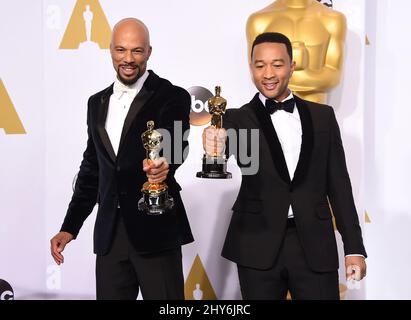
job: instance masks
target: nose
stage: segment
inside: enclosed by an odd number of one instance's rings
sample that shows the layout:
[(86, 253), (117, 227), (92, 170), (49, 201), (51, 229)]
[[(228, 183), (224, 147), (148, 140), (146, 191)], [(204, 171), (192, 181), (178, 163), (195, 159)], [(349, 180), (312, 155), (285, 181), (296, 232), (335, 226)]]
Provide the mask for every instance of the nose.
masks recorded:
[(271, 79), (275, 77), (275, 74), (274, 69), (270, 64), (269, 67), (268, 65), (266, 69), (265, 67), (264, 74), (264, 78), (267, 79)]
[(129, 63), (133, 62), (133, 58), (131, 50), (127, 50), (125, 53), (124, 58), (124, 62)]

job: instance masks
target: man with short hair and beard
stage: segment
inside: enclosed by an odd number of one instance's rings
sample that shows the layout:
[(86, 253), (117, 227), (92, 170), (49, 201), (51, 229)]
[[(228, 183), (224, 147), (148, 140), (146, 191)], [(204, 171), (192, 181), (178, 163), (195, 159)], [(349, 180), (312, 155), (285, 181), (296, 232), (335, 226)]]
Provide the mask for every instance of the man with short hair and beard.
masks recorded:
[[(295, 68), (290, 40), (282, 33), (264, 33), (257, 36), (252, 45), (250, 70), (258, 92), (251, 101), (240, 108), (227, 110), (223, 121), (225, 129), (206, 128), (203, 135), (204, 148), (207, 153), (224, 151), (226, 129), (239, 130), (259, 129), (259, 171), (253, 175), (243, 174), (241, 187), (236, 201), (233, 206), (233, 214), (221, 255), (237, 264), (242, 295), (244, 299), (285, 299), (289, 290), (293, 299), (339, 299), (338, 255), (329, 202), (333, 210), (337, 227), (344, 243), (346, 274), (349, 279), (361, 280), (366, 274), (365, 251), (361, 231), (355, 206), (340, 133), (333, 109), (329, 106), (307, 101), (293, 95), (288, 85)], [(247, 144), (233, 149), (240, 150), (250, 150), (250, 143), (237, 134), (238, 140), (233, 144)], [(239, 166), (245, 168), (240, 159)]]
[[(96, 203), (99, 203), (94, 232), (94, 251), (97, 256), (96, 263), (96, 291), (97, 299), (136, 299), (140, 289), (144, 299), (184, 299), (184, 280), (182, 266), (181, 246), (193, 241), (188, 219), (179, 193), (181, 189), (174, 177), (175, 172), (181, 163), (172, 163), (172, 159), (161, 158), (148, 162), (140, 135), (147, 130), (147, 122), (153, 120), (156, 128), (168, 130), (174, 142), (174, 122), (182, 123), (182, 133), (189, 128), (189, 116), (191, 101), (189, 94), (183, 89), (158, 76), (151, 70), (147, 71), (147, 65), (152, 49), (147, 27), (139, 20), (132, 18), (126, 18), (117, 23), (113, 29), (110, 49), (113, 65), (118, 75), (114, 84), (89, 98), (87, 115), (88, 135), (87, 147), (84, 153), (73, 195), (60, 232), (51, 239), (51, 254), (58, 265), (64, 262), (63, 251), (67, 243), (76, 238), (83, 223), (92, 211)], [(151, 183), (159, 183), (165, 181), (169, 187), (168, 192), (174, 199), (174, 207), (162, 215), (152, 216), (138, 211), (138, 202), (141, 196), (141, 187), (147, 179)], [(177, 151), (170, 147), (175, 159), (182, 159), (181, 155), (174, 155)], [(181, 153), (187, 146), (188, 141), (182, 141)]]

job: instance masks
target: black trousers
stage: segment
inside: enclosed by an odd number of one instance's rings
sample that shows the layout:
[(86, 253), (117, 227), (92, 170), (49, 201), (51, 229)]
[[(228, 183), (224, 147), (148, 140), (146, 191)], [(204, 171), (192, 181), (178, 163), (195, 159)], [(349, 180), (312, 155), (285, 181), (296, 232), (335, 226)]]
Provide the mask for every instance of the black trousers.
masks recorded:
[(289, 290), (292, 299), (299, 300), (339, 300), (338, 270), (331, 272), (321, 273), (312, 271), (307, 264), (297, 233), (295, 226), (290, 225), (287, 229), (279, 254), (272, 268), (267, 270), (259, 270), (237, 265), (240, 284), (243, 299), (248, 300), (258, 299), (261, 300), (276, 300), (285, 299)]
[(105, 256), (97, 255), (96, 264), (96, 294), (98, 300), (136, 300), (140, 289), (144, 300), (184, 300), (184, 278), (183, 273), (181, 247), (174, 249), (156, 253), (144, 254), (136, 252), (129, 240), (121, 217), (119, 217), (111, 249)]

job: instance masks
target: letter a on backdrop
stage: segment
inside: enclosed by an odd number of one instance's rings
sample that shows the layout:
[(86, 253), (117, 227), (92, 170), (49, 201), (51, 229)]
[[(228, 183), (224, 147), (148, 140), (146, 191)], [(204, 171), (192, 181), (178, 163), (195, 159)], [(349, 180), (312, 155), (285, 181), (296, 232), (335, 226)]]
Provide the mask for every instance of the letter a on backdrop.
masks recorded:
[(5, 87), (1, 79), (0, 80), (0, 128), (3, 128), (6, 134), (27, 134), (20, 119), (9, 96)]

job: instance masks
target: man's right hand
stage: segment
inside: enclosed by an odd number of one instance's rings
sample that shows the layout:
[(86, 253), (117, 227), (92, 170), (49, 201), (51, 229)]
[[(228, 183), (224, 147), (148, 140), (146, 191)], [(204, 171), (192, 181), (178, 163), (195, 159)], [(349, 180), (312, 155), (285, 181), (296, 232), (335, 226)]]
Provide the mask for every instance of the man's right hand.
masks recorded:
[(57, 234), (50, 240), (51, 244), (51, 254), (53, 258), (58, 265), (64, 263), (64, 258), (62, 254), (61, 253), (64, 249), (67, 243), (69, 243), (74, 237), (73, 235), (67, 232), (62, 231)]
[(224, 153), (225, 148), (225, 144), (227, 136), (226, 130), (223, 128), (216, 128), (212, 126), (208, 126), (210, 127), (205, 128), (202, 135), (203, 139), (203, 147), (206, 154), (211, 156), (220, 155)]

